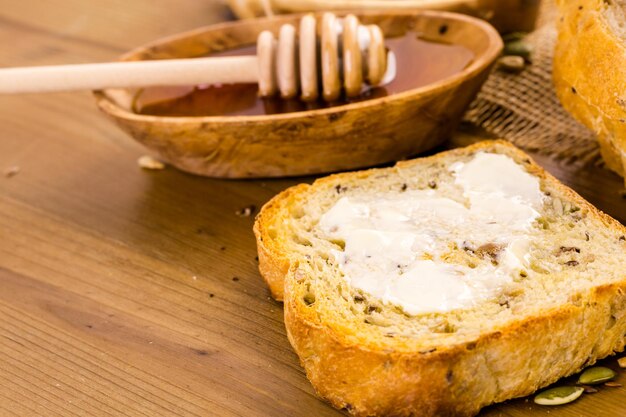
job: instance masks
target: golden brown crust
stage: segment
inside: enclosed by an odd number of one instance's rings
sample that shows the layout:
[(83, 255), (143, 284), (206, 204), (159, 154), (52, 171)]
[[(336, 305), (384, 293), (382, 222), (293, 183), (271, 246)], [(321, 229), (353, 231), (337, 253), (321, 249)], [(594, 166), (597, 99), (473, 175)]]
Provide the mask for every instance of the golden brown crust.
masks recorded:
[(309, 187), (306, 183), (290, 188), (280, 193), (266, 203), (261, 211), (256, 218), (253, 230), (256, 238), (259, 261), (259, 269), (262, 276), (270, 289), (273, 298), (279, 301), (283, 301), (284, 285), (284, 280), (290, 266), (290, 262), (289, 255), (283, 249), (283, 242), (275, 236), (272, 236), (272, 228), (276, 226), (275, 222), (280, 221), (282, 214), (295, 195), (306, 192)]
[(356, 416), (390, 415), (399, 416), (473, 416), (485, 405), (529, 394), (612, 353), (623, 349), (626, 320), (614, 320), (612, 312), (626, 310), (626, 283), (594, 289), (588, 297), (579, 299), (579, 305), (567, 305), (546, 315), (527, 319), (503, 330), (482, 335), (475, 343), (426, 353), (377, 350), (371, 346), (345, 344), (324, 325), (307, 317), (289, 295), (291, 280), (287, 280), (285, 311), (285, 321), (290, 341), (301, 359), (307, 374), (319, 395), (338, 408), (345, 408)]
[[(340, 332), (320, 320), (314, 309), (304, 306), (297, 281), (298, 258), (290, 259), (280, 242), (270, 241), (269, 225), (286, 216), (283, 209), (309, 190), (309, 186), (299, 186), (281, 193), (262, 210), (255, 226), (261, 262), (260, 269), (275, 294), (281, 293), (280, 286), (284, 282), (285, 320), (288, 336), (318, 394), (337, 408), (344, 408), (356, 416), (392, 415), (397, 416), (473, 416), (486, 405), (529, 394), (614, 352), (623, 350), (626, 332), (626, 278), (615, 284), (596, 287), (572, 297), (571, 302), (542, 313), (484, 333), (470, 342), (438, 347), (434, 350), (420, 350), (410, 343), (381, 342)], [(528, 171), (557, 187), (569, 198), (602, 222), (606, 227), (626, 233), (626, 228), (588, 203), (572, 190), (564, 186), (515, 147), (502, 140), (480, 143), (454, 152), (473, 153), (482, 149), (499, 149), (527, 164)], [(313, 184), (344, 182), (349, 178), (366, 177), (380, 169), (330, 176)], [(394, 170), (409, 167), (419, 161), (400, 162)], [(449, 153), (443, 153), (429, 158), (442, 158)]]
[(583, 0), (575, 2), (568, 0), (559, 0), (559, 36), (554, 59), (554, 80), (557, 94), (563, 105), (573, 116), (597, 133), (603, 156), (609, 168), (624, 176), (626, 161), (626, 43), (609, 23), (605, 11), (609, 7), (620, 7), (619, 5), (609, 6), (604, 0)]

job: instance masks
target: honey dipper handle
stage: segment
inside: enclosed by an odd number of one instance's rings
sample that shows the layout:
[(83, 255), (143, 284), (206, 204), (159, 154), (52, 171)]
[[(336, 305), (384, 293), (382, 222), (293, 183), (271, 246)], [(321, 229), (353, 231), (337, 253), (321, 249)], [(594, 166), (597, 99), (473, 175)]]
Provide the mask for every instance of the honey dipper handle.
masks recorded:
[(226, 83), (258, 83), (258, 68), (256, 56), (237, 56), (235, 57), (225, 57), (140, 61), (52, 66), (0, 69), (0, 94), (34, 93), (85, 90), (96, 90), (108, 88), (129, 88), (136, 87), (207, 84)]

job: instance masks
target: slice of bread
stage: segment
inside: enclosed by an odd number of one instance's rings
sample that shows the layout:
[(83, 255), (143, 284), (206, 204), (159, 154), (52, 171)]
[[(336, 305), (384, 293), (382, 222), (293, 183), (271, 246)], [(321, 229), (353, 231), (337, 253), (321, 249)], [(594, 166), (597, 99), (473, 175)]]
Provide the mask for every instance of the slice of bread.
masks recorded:
[(558, 28), (559, 34), (555, 51), (553, 76), (557, 94), (563, 105), (573, 116), (595, 132), (598, 136), (603, 158), (609, 168), (624, 176), (626, 171), (626, 0), (582, 0), (578, 1), (558, 0), (559, 8)]
[[(258, 216), (255, 225), (261, 272), (276, 299), (283, 300), (288, 336), (319, 396), (357, 416), (471, 416), (487, 405), (528, 394), (624, 348), (626, 331), (626, 229), (540, 168), (524, 153), (504, 141), (486, 142), (424, 158), (398, 163), (395, 167), (334, 175), (286, 190), (267, 203)], [(361, 279), (368, 275), (367, 269), (351, 269), (345, 254), (356, 255), (363, 249), (366, 256), (352, 259), (361, 268), (373, 255), (372, 271), (387, 261), (408, 264), (415, 262), (468, 273), (470, 286), (492, 281), (502, 283), (458, 304), (441, 304), (437, 287), (455, 295), (454, 285), (440, 287), (439, 275), (413, 276), (428, 282), (426, 286), (383, 295)], [(420, 260), (407, 260), (404, 253), (369, 245), (367, 238), (343, 239), (336, 230), (348, 230), (350, 209), (334, 216), (345, 202), (359, 203), (364, 211), (385, 207), (382, 226), (407, 219), (400, 212), (413, 204), (416, 208), (405, 229), (417, 234), (429, 232), (435, 239), (430, 253), (416, 252)], [(489, 158), (506, 161), (514, 168), (504, 172), (489, 172), (484, 184), (472, 183), (478, 192), (501, 180), (505, 196), (515, 205), (524, 203), (524, 195), (507, 197), (505, 187), (519, 188), (519, 182), (530, 182), (526, 189), (539, 194), (529, 223), (523, 227), (499, 213), (509, 210), (506, 204), (495, 204), (482, 194), (471, 194), (460, 177), (463, 167), (477, 167)], [(526, 238), (527, 247), (517, 268), (507, 268), (507, 235)], [(446, 204), (461, 211), (483, 206), (493, 217), (460, 219), (454, 211), (446, 212)], [(444, 205), (433, 211), (415, 200), (423, 197)], [(423, 305), (402, 303), (412, 294)], [(388, 276), (378, 275), (380, 282), (388, 282)], [(481, 279), (474, 271), (488, 271)]]

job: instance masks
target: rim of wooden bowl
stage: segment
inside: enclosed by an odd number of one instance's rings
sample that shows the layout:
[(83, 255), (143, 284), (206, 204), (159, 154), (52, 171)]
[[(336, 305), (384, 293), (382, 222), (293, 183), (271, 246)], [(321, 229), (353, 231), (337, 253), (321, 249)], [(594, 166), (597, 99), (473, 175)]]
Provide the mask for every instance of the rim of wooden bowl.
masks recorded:
[[(466, 22), (479, 28), (485, 33), (489, 42), (487, 48), (480, 54), (476, 56), (468, 66), (461, 71), (453, 75), (429, 84), (387, 96), (320, 109), (265, 115), (200, 116), (166, 116), (138, 114), (124, 108), (113, 100), (107, 94), (108, 90), (99, 90), (94, 92), (98, 106), (107, 113), (124, 119), (138, 121), (182, 124), (183, 123), (253, 123), (281, 121), (306, 117), (329, 115), (336, 113), (361, 109), (404, 98), (432, 93), (452, 86), (476, 75), (492, 64), (501, 52), (503, 45), (501, 37), (494, 27), (484, 20), (462, 14), (444, 11), (406, 10), (346, 10), (333, 12), (340, 16), (350, 13), (354, 13), (358, 16), (420, 16)], [(170, 36), (160, 38), (152, 42), (136, 48), (122, 55), (118, 60), (127, 60), (142, 51), (185, 38), (189, 38), (207, 31), (246, 25), (269, 20), (283, 20), (288, 21), (305, 14), (286, 14), (278, 16), (250, 19), (219, 23), (202, 27)]]

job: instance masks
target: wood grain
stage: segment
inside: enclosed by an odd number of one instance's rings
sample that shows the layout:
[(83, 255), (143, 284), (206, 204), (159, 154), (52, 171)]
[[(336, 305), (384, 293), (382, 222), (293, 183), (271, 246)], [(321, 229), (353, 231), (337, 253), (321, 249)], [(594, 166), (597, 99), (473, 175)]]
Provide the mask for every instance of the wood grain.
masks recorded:
[[(252, 204), (258, 207), (285, 187), (311, 178), (263, 181), (226, 181), (196, 177), (168, 168), (163, 171), (141, 171), (135, 160), (146, 152), (100, 115), (89, 94), (55, 94), (43, 96), (0, 97), (0, 416), (71, 416), (75, 415), (176, 416), (336, 416), (342, 414), (316, 398), (285, 336), (281, 305), (271, 300), (257, 269), (251, 217), (238, 217), (235, 212)], [(226, 18), (229, 13), (216, 1), (179, 0), (83, 1), (76, 0), (14, 1), (0, 0), (0, 65), (31, 65), (109, 60), (125, 50), (155, 38)], [(601, 168), (586, 169), (543, 157), (536, 160), (606, 212), (626, 223), (626, 201), (620, 197), (622, 179)], [(605, 388), (567, 407), (544, 409), (522, 399), (485, 410), (482, 416), (617, 416), (626, 414), (625, 388)], [(449, 147), (477, 139), (475, 133), (457, 136)], [(14, 166), (20, 167), (18, 174), (8, 177), (1, 173)], [(618, 380), (626, 385), (624, 372)], [(614, 358), (606, 362), (615, 368)]]

